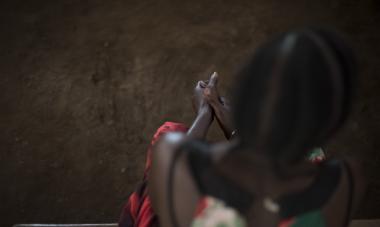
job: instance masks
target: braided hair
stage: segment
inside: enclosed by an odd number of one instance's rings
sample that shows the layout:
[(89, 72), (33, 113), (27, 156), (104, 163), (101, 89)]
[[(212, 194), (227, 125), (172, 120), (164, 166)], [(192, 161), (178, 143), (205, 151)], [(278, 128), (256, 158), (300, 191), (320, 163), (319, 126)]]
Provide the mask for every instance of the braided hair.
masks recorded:
[(233, 114), (233, 119), (241, 141), (241, 145), (254, 152), (261, 152), (273, 159), (294, 162), (302, 159), (311, 148), (323, 145), (336, 131), (344, 122), (347, 117), (351, 104), (352, 88), (355, 71), (355, 64), (351, 51), (336, 34), (322, 30), (312, 29), (305, 29), (285, 33), (261, 47), (240, 73), (240, 79), (237, 84), (235, 91)]

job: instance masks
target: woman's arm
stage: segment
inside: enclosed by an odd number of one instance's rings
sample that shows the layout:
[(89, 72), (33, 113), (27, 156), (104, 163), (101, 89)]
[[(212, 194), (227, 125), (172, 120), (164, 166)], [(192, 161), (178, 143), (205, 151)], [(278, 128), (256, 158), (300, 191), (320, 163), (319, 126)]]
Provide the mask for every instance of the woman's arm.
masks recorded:
[(363, 167), (358, 158), (349, 157), (345, 157), (341, 159), (346, 163), (342, 166), (343, 170), (343, 173), (341, 182), (336, 191), (332, 197), (328, 202), (323, 209), (323, 213), (325, 217), (327, 222), (327, 226), (343, 226), (347, 218), (352, 219), (355, 212), (360, 206), (366, 192), (367, 186), (367, 179), (365, 173), (364, 175)]
[(207, 105), (200, 108), (196, 117), (192, 125), (188, 131), (187, 134), (187, 138), (198, 139), (204, 139), (212, 122), (213, 118), (212, 108), (208, 105)]
[(197, 115), (195, 119), (187, 133), (187, 137), (193, 139), (204, 139), (213, 120), (213, 112), (211, 107), (203, 95), (205, 87), (205, 83), (202, 81), (198, 81), (194, 90), (192, 103), (193, 101), (193, 107)]
[(186, 158), (182, 153), (176, 162), (173, 178), (173, 194), (168, 196), (168, 184), (169, 168), (175, 153), (179, 145), (185, 141), (191, 139), (204, 139), (213, 120), (212, 109), (203, 98), (202, 91), (199, 81), (194, 92), (194, 97), (197, 115), (190, 128), (186, 134), (176, 133), (169, 133), (162, 138), (158, 143), (153, 153), (152, 168), (149, 178), (149, 194), (151, 198), (153, 208), (158, 217), (161, 226), (173, 226), (172, 219), (169, 212), (169, 197), (171, 195), (174, 207), (175, 216), (181, 226), (189, 226), (192, 220), (195, 209), (200, 196), (187, 165)]
[(229, 102), (225, 99), (219, 96), (218, 89), (217, 91), (218, 73), (214, 72), (204, 90), (204, 94), (205, 98), (212, 108), (219, 124), (224, 134), (227, 139), (230, 139), (234, 128), (232, 125), (231, 117), (230, 108)]

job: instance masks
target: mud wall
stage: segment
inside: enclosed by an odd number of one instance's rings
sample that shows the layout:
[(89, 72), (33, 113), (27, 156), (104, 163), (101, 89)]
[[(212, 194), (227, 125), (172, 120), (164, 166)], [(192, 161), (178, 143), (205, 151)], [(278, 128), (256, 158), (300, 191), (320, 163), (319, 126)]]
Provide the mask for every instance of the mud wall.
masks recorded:
[[(328, 150), (363, 155), (369, 173), (370, 187), (367, 199), (359, 213), (359, 217), (380, 217), (380, 212), (376, 208), (380, 206), (379, 152), (380, 120), (379, 34), (379, 3), (374, 1), (331, 0), (302, 2), (298, 1), (253, 0), (247, 1), (125, 1), (117, 0), (109, 1), (38, 0), (34, 1), (1, 1), (0, 6), (0, 113), (0, 200), (1, 226), (9, 226), (14, 223), (57, 223), (116, 222), (122, 204), (141, 178), (145, 157), (145, 153), (155, 129), (163, 122), (169, 120), (190, 123), (194, 115), (190, 103), (191, 92), (196, 80), (205, 78), (214, 70), (219, 72), (224, 91), (234, 79), (234, 73), (245, 59), (258, 45), (272, 36), (288, 29), (309, 25), (322, 25), (340, 31), (351, 44), (357, 53), (360, 72), (358, 96), (354, 112), (348, 125), (329, 146)], [(214, 126), (210, 138), (219, 139), (221, 135)]]

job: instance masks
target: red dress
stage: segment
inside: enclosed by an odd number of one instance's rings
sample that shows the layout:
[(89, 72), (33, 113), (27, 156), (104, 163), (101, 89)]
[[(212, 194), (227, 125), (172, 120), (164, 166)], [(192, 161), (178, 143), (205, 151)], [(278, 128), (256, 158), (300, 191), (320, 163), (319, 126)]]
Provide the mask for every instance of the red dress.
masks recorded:
[(130, 196), (122, 211), (119, 221), (119, 227), (150, 227), (159, 226), (157, 217), (153, 212), (150, 199), (147, 193), (147, 178), (151, 167), (152, 157), (152, 148), (154, 144), (158, 141), (160, 137), (166, 133), (171, 132), (186, 132), (188, 129), (184, 124), (172, 122), (166, 122), (161, 126), (160, 126), (154, 135), (147, 153), (147, 157), (145, 166), (144, 175), (142, 182), (140, 185)]

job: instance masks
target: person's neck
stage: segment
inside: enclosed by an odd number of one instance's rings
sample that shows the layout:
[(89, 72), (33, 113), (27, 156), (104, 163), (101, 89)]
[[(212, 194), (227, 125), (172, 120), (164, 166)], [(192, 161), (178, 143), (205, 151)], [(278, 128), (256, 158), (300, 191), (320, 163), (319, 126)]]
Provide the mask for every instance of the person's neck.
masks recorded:
[(306, 160), (295, 164), (285, 163), (275, 163), (267, 157), (259, 154), (258, 155), (241, 152), (243, 153), (228, 155), (222, 159), (217, 166), (218, 171), (246, 190), (253, 193), (257, 197), (267, 197), (276, 198), (284, 194), (300, 191), (310, 185), (313, 181), (318, 171), (318, 167), (307, 161)]

